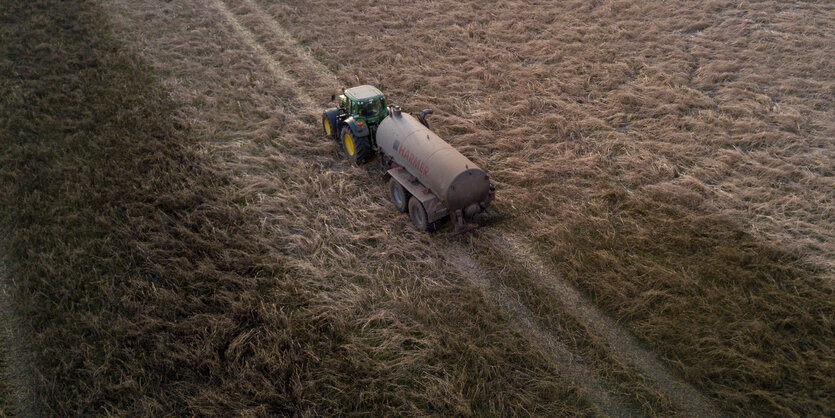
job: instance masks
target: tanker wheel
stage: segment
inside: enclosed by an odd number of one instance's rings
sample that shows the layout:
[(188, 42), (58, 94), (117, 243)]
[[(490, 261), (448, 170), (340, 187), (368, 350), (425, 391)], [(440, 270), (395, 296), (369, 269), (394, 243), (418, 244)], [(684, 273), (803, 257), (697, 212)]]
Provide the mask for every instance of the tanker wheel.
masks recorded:
[(428, 222), (427, 214), (423, 205), (417, 198), (411, 197), (408, 204), (409, 214), (415, 228), (423, 232), (434, 232), (442, 223), (437, 221), (432, 223)]
[(400, 212), (406, 212), (408, 208), (409, 200), (411, 196), (405, 189), (397, 180), (392, 177), (389, 179), (389, 183), (390, 197), (396, 209)]
[(348, 126), (342, 128), (342, 143), (343, 149), (350, 158), (354, 159), (358, 165), (365, 163), (371, 158), (371, 147), (367, 136), (361, 137), (355, 137)]

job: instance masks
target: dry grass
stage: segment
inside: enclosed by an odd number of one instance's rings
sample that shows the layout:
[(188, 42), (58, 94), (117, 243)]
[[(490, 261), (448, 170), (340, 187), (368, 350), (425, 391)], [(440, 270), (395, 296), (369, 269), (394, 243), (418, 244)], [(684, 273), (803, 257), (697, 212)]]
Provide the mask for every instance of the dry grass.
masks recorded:
[[(9, 231), (2, 236), (3, 257), (15, 312), (23, 324), (22, 335), (32, 334), (37, 388), (35, 398), (27, 400), (47, 415), (72, 415), (88, 413), (155, 414), (161, 411), (243, 409), (268, 395), (276, 412), (293, 410), (293, 380), (300, 360), (287, 315), (260, 297), (291, 281), (265, 281), (264, 276), (283, 276), (284, 264), (267, 252), (265, 242), (252, 233), (256, 220), (228, 198), (230, 184), (226, 177), (211, 170), (193, 135), (170, 116), (175, 109), (142, 61), (111, 37), (100, 10), (87, 2), (20, 2), (3, 2), (2, 82), (3, 86), (0, 167), (0, 221)], [(269, 356), (257, 357), (241, 348), (243, 338), (252, 338), (270, 347)], [(212, 390), (233, 396), (216, 401)]]
[[(680, 374), (734, 414), (831, 415), (835, 360), (833, 352), (833, 135), (832, 22), (835, 18), (829, 4), (590, 2), (413, 2), (395, 5), (367, 1), (259, 2), (292, 36), (282, 37), (246, 5), (230, 7), (241, 29), (234, 28), (214, 2), (120, 1), (104, 3), (108, 18), (92, 2), (6, 2), (2, 7), (1, 80), (4, 92), (0, 125), (0, 222), (12, 229), (1, 241), (18, 315), (33, 334), (39, 400), (45, 413), (193, 414), (370, 413), (382, 415), (593, 415), (600, 412), (584, 384), (573, 383), (509, 311), (471, 280), (477, 272), (526, 309), (530, 326), (567, 347), (626, 411), (668, 415), (680, 412), (653, 382), (616, 354), (485, 233), (455, 240), (412, 232), (407, 219), (391, 210), (377, 171), (351, 165), (318, 133), (318, 100), (330, 96), (334, 77), (346, 84), (383, 82), (390, 97), (408, 109), (435, 108), (437, 132), (489, 171), (501, 186), (496, 209), (504, 220), (490, 228), (530, 236), (544, 262), (579, 287)], [(377, 18), (334, 30), (341, 17), (359, 11)]]
[[(306, 142), (308, 126), (288, 112), (299, 105), (289, 91), (201, 5), (148, 7), (152, 24), (164, 22), (165, 12), (177, 11), (180, 19), (168, 25), (155, 25), (150, 42), (165, 41), (184, 22), (211, 22), (173, 41), (179, 46), (198, 45), (179, 57), (176, 47), (152, 70), (122, 43), (96, 7), (84, 2), (23, 4), (8, 3), (2, 15), (12, 22), (4, 36), (3, 83), (14, 93), (4, 97), (2, 222), (12, 227), (2, 241), (17, 314), (34, 335), (38, 403), (46, 414), (66, 415), (100, 413), (153, 415), (181, 411), (195, 414), (345, 412), (473, 414), (480, 413), (592, 414), (594, 410), (559, 374), (488, 302), (449, 268), (428, 237), (414, 233), (404, 236), (391, 231), (405, 228), (405, 220), (357, 240), (357, 233), (373, 230), (378, 218), (391, 215), (383, 200), (360, 185), (370, 182), (370, 174), (340, 161), (332, 144)], [(365, 216), (347, 213), (336, 198), (363, 210)], [(416, 256), (402, 250), (417, 244), (426, 251)]]
[(2, 374), (0, 374), (0, 415), (5, 416), (11, 416), (16, 415), (17, 410), (13, 400), (14, 396), (12, 384), (12, 381), (8, 373), (9, 366), (8, 363), (8, 348), (7, 350), (8, 341), (4, 339), (0, 347), (0, 370), (2, 370)]
[[(383, 82), (390, 96), (411, 109), (435, 107), (437, 132), (489, 170), (500, 183), (498, 209), (515, 222), (505, 228), (530, 234), (557, 268), (689, 379), (734, 413), (832, 414), (835, 377), (833, 272), (835, 253), (833, 110), (833, 8), (829, 3), (727, 2), (411, 2), (407, 4), (319, 1), (311, 2), (263, 2), (265, 8), (344, 81)], [(354, 15), (358, 9), (376, 18), (333, 34), (334, 18)]]
[[(595, 411), (543, 356), (543, 347), (532, 346), (456, 267), (448, 264), (435, 238), (408, 231), (407, 220), (393, 214), (377, 180), (379, 175), (343, 161), (335, 144), (323, 140), (316, 129), (319, 110), (308, 107), (308, 99), (284, 83), (280, 70), (226, 21), (222, 12), (197, 1), (161, 6), (155, 2), (114, 5), (113, 13), (124, 26), (124, 36), (138, 43), (158, 72), (171, 75), (163, 80), (180, 102), (184, 119), (201, 130), (211, 131), (212, 148), (222, 157), (240, 185), (236, 201), (261, 213), (260, 226), (278, 251), (286, 256), (294, 277), (298, 278), (296, 301), (303, 306), (296, 320), (317, 325), (307, 338), (298, 341), (312, 362), (300, 383), (299, 404), (323, 413), (362, 411), (384, 414), (481, 413), (587, 414)], [(183, 27), (196, 28), (184, 34)]]

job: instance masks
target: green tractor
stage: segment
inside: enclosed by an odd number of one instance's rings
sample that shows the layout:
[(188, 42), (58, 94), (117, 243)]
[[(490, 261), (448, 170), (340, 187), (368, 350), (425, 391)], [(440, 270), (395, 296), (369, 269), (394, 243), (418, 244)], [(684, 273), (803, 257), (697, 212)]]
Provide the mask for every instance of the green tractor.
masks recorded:
[[(373, 158), (376, 146), (375, 139), (376, 130), (380, 123), (387, 115), (387, 108), (384, 94), (377, 88), (372, 86), (364, 85), (348, 89), (342, 88), (343, 94), (338, 96), (337, 107), (324, 110), (322, 117), (323, 132), (332, 139), (340, 141), (344, 150), (349, 157), (355, 160), (357, 164), (362, 164)], [(337, 99), (333, 95), (332, 100)]]

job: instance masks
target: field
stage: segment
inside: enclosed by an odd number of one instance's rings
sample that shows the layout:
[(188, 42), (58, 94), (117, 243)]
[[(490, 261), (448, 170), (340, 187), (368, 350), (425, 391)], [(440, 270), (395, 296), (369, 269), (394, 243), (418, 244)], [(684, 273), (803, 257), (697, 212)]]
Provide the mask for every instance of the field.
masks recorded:
[[(835, 6), (832, 2), (720, 1), (552, 1), (182, 0), (37, 1), (8, 0), (0, 5), (0, 332), (0, 415), (346, 415), (533, 415), (832, 416), (835, 412)], [(489, 173), (498, 190), (492, 213), (477, 231), (459, 236), (419, 233), (391, 207), (379, 164), (355, 166), (321, 133), (320, 114), (340, 85), (381, 84), (389, 100), (410, 112), (433, 107), (432, 129)]]

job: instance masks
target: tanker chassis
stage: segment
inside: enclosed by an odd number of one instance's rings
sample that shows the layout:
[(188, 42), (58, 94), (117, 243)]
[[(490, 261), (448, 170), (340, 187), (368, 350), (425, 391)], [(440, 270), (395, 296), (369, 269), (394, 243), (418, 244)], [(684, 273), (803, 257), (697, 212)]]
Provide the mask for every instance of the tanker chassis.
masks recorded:
[(421, 231), (434, 231), (448, 219), (452, 220), (456, 234), (472, 228), (469, 224), (477, 215), (486, 211), (496, 192), (485, 172), (429, 129), (425, 116), (433, 112), (429, 109), (422, 111), (417, 118), (401, 110), (399, 106), (387, 106), (381, 90), (371, 86), (360, 86), (345, 90), (338, 98), (337, 107), (325, 110), (322, 116), (323, 129), (326, 135), (341, 142), (344, 152), (358, 164), (367, 162), (377, 155), (386, 171), (390, 196), (395, 208), (401, 212), (408, 212), (415, 227)]

